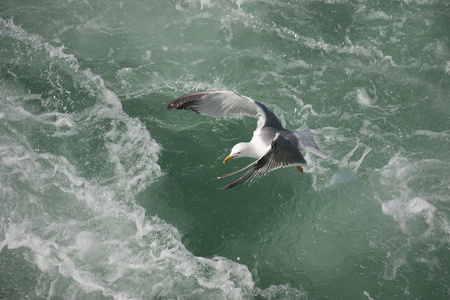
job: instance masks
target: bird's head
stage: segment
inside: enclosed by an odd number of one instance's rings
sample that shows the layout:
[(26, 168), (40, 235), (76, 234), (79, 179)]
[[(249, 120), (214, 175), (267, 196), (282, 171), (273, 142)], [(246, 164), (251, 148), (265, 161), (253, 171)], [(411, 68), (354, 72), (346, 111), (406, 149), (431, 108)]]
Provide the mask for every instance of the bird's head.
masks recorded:
[(226, 163), (234, 158), (243, 157), (247, 156), (248, 147), (248, 143), (237, 143), (232, 149), (229, 155), (224, 159), (223, 163)]

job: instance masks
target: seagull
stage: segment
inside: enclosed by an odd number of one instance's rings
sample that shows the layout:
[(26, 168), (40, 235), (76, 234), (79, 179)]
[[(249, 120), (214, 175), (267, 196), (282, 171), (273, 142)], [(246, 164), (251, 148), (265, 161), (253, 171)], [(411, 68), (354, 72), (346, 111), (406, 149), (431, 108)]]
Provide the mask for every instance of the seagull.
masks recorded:
[(307, 163), (300, 150), (304, 149), (323, 158), (328, 158), (319, 148), (310, 130), (306, 124), (293, 131), (285, 129), (274, 113), (269, 110), (265, 105), (246, 96), (230, 91), (205, 91), (187, 94), (174, 100), (166, 106), (168, 110), (177, 109), (191, 110), (199, 114), (215, 117), (221, 117), (231, 115), (245, 115), (258, 118), (257, 127), (250, 142), (242, 142), (235, 145), (228, 156), (222, 162), (226, 163), (235, 158), (244, 157), (256, 158), (256, 161), (241, 169), (213, 179), (219, 179), (234, 175), (252, 167), (240, 177), (219, 189), (223, 190), (232, 188), (244, 182), (251, 184), (257, 179), (271, 171), (282, 167), (295, 166), (297, 170), (303, 173), (303, 168)]

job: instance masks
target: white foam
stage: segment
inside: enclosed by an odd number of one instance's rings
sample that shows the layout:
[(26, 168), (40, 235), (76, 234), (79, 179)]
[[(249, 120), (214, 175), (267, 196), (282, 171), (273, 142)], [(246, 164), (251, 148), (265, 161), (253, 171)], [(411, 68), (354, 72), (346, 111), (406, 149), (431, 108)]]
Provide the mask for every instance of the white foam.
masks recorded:
[(68, 127), (66, 128), (71, 128), (75, 125), (74, 124), (70, 119), (71, 118), (64, 117), (60, 117), (62, 118), (57, 118), (59, 119), (55, 122), (55, 126), (59, 128)]
[(196, 3), (200, 2), (200, 8), (202, 9), (206, 7), (210, 7), (212, 5), (211, 0), (186, 0), (187, 3)]
[[(398, 225), (400, 231), (396, 232), (396, 227), (392, 228), (393, 243), (397, 245), (396, 250), (389, 251), (386, 258), (384, 276), (389, 281), (399, 276), (398, 270), (404, 266), (419, 262), (424, 264), (431, 270), (440, 262), (435, 259), (430, 259), (430, 253), (436, 251), (436, 245), (449, 242), (450, 229), (446, 214), (439, 205), (440, 201), (448, 201), (448, 195), (441, 195), (435, 192), (436, 187), (448, 185), (449, 180), (438, 175), (444, 169), (450, 167), (450, 164), (436, 159), (423, 159), (415, 161), (396, 153), (382, 169), (375, 171), (379, 174), (379, 178), (375, 177), (371, 179), (374, 184), (380, 184), (375, 197), (381, 201), (381, 207), (383, 214), (391, 217)], [(422, 174), (431, 174), (436, 173), (439, 180), (433, 183), (437, 186), (429, 193), (416, 185), (430, 178), (424, 178)], [(426, 249), (417, 250), (410, 248), (412, 244), (428, 245)], [(436, 136), (428, 132), (420, 132), (432, 138)], [(416, 253), (412, 256), (408, 255), (412, 252)]]
[[(163, 173), (157, 163), (160, 146), (152, 139), (148, 130), (140, 121), (125, 114), (117, 96), (106, 88), (102, 78), (88, 70), (80, 71), (75, 57), (63, 53), (65, 47), (53, 48), (35, 36), (30, 46), (44, 53), (51, 53), (50, 58), (65, 66), (69, 65), (78, 88), (83, 89), (95, 99), (95, 103), (64, 113), (48, 111), (32, 114), (20, 105), (28, 101), (26, 91), (15, 90), (9, 94), (17, 97), (1, 105), (6, 108), (5, 119), (16, 124), (27, 123), (31, 129), (36, 128), (63, 145), (67, 136), (71, 136), (70, 156), (61, 155), (56, 152), (35, 150), (27, 140), (27, 135), (12, 136), (0, 146), (1, 159), (0, 174), (12, 174), (0, 186), (0, 193), (6, 211), (2, 211), (2, 237), (0, 248), (16, 249), (22, 247), (29, 250), (28, 260), (37, 266), (43, 275), (43, 282), (35, 290), (36, 295), (59, 297), (62, 290), (66, 296), (89, 298), (92, 292), (117, 299), (166, 298), (172, 298), (182, 294), (194, 299), (198, 294), (220, 297), (244, 298), (254, 287), (252, 276), (247, 267), (222, 257), (208, 258), (197, 257), (185, 249), (177, 230), (157, 217), (147, 217), (144, 209), (135, 202), (134, 197)], [(102, 145), (102, 151), (89, 153), (91, 159), (105, 161), (106, 166), (100, 175), (86, 173), (77, 158), (87, 137), (92, 143)], [(29, 35), (11, 22), (7, 24), (20, 41), (28, 41)], [(41, 95), (33, 95), (33, 99), (41, 100)], [(98, 134), (93, 135), (91, 130), (97, 130)]]
[[(234, 298), (240, 298), (254, 288), (254, 281), (247, 267), (220, 257), (209, 259), (195, 256), (184, 248), (177, 230), (156, 217), (146, 218), (144, 209), (133, 203), (133, 194), (122, 193), (114, 183), (104, 186), (95, 184), (84, 178), (77, 176), (76, 168), (65, 158), (49, 154), (26, 155), (19, 159), (3, 157), (2, 172), (12, 167), (17, 169), (16, 173), (31, 173), (23, 178), (23, 182), (33, 186), (40, 186), (44, 194), (49, 194), (53, 190), (58, 189), (66, 195), (65, 203), (59, 209), (67, 219), (61, 220), (52, 214), (46, 206), (47, 198), (37, 195), (32, 203), (20, 198), (20, 191), (15, 191), (6, 201), (17, 204), (17, 209), (7, 212), (13, 220), (4, 228), (5, 238), (0, 245), (0, 250), (4, 247), (11, 249), (22, 247), (29, 248), (34, 255), (31, 259), (41, 271), (53, 278), (50, 291), (40, 291), (41, 294), (51, 293), (66, 285), (81, 288), (86, 295), (94, 291), (120, 299), (141, 298), (144, 292), (149, 297), (173, 297), (180, 288), (186, 293), (192, 292), (194, 296), (197, 290), (191, 287), (186, 291), (182, 287), (186, 282), (195, 283), (205, 293), (211, 292), (218, 295), (230, 295)], [(41, 206), (47, 213), (33, 215), (33, 220), (23, 219), (22, 214), (31, 210), (31, 206)], [(69, 208), (78, 203), (92, 215), (85, 220), (82, 212)], [(5, 152), (10, 153), (19, 147), (13, 145)], [(123, 201), (118, 197), (126, 197), (128, 201)], [(6, 193), (2, 186), (2, 194)]]
[(371, 107), (372, 105), (372, 101), (368, 95), (365, 89), (363, 88), (359, 88), (356, 93), (357, 95), (357, 97), (358, 103), (364, 106)]
[(368, 300), (375, 300), (369, 296), (371, 295), (366, 291), (364, 291), (363, 294), (368, 297)]
[(304, 300), (308, 299), (307, 294), (308, 296), (307, 292), (301, 289), (292, 287), (288, 284), (284, 285), (272, 285), (264, 290), (260, 290), (259, 293), (263, 298), (268, 299), (295, 299), (299, 300), (304, 299)]
[(413, 133), (420, 135), (423, 135), (434, 138), (441, 138), (439, 137), (445, 138), (449, 138), (450, 136), (450, 130), (448, 130), (440, 132), (435, 132), (427, 130), (417, 130)]
[[(311, 172), (314, 180), (313, 185), (314, 189), (328, 188), (332, 188), (338, 185), (353, 181), (358, 181), (359, 179), (357, 174), (360, 167), (366, 157), (372, 149), (357, 139), (354, 148), (352, 149), (339, 160), (331, 158), (327, 159), (328, 163), (338, 166), (338, 171), (329, 176), (324, 177), (323, 175), (329, 173), (329, 168), (320, 167), (315, 164), (311, 166), (315, 168)], [(364, 149), (361, 156), (354, 154), (360, 149)]]
[(370, 10), (365, 16), (366, 20), (391, 20), (392, 18), (384, 12), (382, 11), (376, 11)]
[(429, 227), (422, 234), (429, 236), (431, 233), (431, 228), (433, 221), (436, 207), (429, 203), (425, 200), (417, 197), (410, 200), (406, 200), (396, 199), (385, 202), (382, 203), (382, 211), (386, 214), (392, 216), (399, 224), (402, 231), (406, 233), (410, 233), (410, 229), (408, 225), (408, 221), (416, 216), (420, 216), (424, 218)]
[[(397, 273), (400, 268), (407, 265), (407, 260), (404, 254), (399, 256), (392, 259), (386, 267), (383, 276), (386, 280), (392, 280), (397, 277)], [(392, 254), (388, 252), (388, 258)]]

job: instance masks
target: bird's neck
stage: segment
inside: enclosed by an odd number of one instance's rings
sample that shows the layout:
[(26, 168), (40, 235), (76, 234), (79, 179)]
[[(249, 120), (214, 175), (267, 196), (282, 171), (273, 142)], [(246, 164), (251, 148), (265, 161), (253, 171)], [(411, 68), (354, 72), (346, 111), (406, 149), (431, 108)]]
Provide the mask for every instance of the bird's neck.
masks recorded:
[[(240, 156), (243, 157), (248, 157), (260, 159), (259, 158), (266, 152), (260, 150), (265, 150), (263, 149), (258, 149), (255, 145), (254, 143), (242, 143), (246, 145), (245, 151), (242, 151)], [(265, 152), (263, 153), (261, 152)]]

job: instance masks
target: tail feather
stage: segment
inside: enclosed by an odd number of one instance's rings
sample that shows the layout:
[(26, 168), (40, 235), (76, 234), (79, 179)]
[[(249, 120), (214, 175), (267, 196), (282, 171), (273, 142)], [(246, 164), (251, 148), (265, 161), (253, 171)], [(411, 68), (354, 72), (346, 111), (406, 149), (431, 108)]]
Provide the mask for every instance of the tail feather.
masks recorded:
[(307, 125), (306, 124), (296, 130), (295, 133), (299, 140), (299, 143), (300, 147), (314, 154), (327, 159), (327, 155), (322, 152), (319, 148), (315, 140), (311, 131)]

